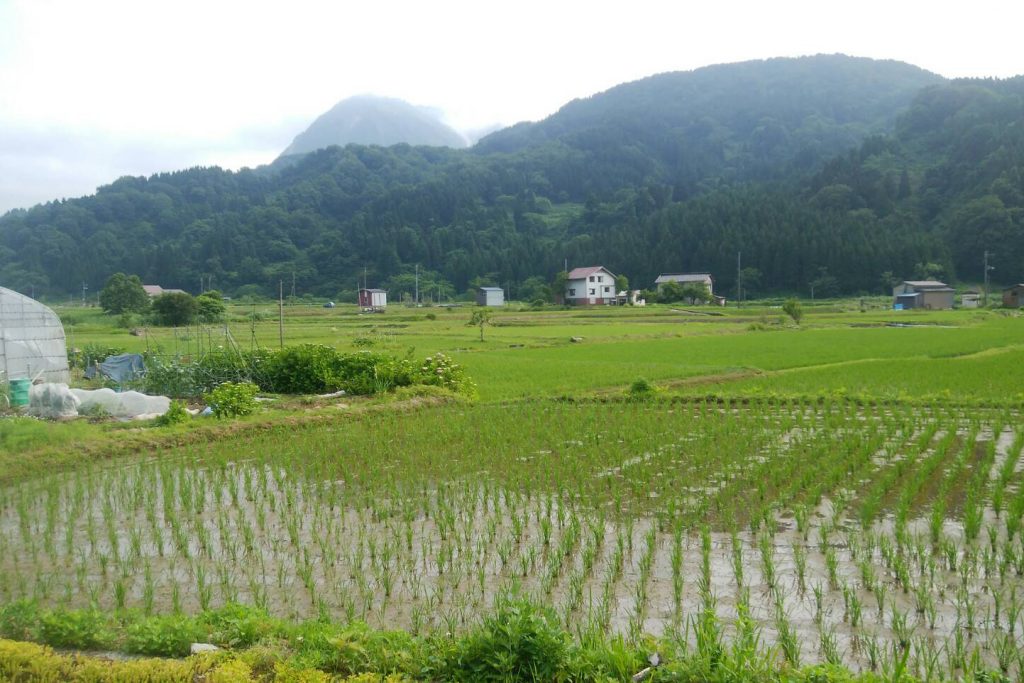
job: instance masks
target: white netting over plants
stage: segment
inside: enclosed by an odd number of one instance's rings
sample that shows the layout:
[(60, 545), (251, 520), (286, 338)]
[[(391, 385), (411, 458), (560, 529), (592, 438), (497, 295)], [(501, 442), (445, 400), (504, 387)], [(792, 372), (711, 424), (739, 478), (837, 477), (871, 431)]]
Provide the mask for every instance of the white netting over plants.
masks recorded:
[(0, 287), (0, 380), (41, 378), (48, 382), (68, 382), (69, 376), (65, 336), (63, 326), (55, 313), (44, 305), (15, 291)]

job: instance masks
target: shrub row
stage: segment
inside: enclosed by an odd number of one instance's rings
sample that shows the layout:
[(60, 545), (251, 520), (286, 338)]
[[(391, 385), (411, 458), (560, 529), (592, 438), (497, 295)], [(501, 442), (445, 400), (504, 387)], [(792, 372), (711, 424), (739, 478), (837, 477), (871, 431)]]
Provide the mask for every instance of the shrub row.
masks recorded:
[(144, 389), (147, 393), (181, 397), (199, 396), (226, 382), (250, 382), (258, 386), (261, 391), (288, 394), (320, 394), (343, 390), (348, 394), (365, 395), (381, 393), (403, 386), (422, 385), (439, 386), (464, 395), (475, 395), (475, 386), (466, 376), (463, 368), (443, 354), (436, 354), (418, 362), (410, 356), (399, 358), (385, 353), (366, 351), (343, 353), (325, 345), (303, 344), (278, 350), (260, 349), (252, 351), (219, 351), (210, 353), (193, 362), (165, 361), (155, 357), (147, 359), (147, 372)]
[[(75, 680), (80, 681), (281, 681), (387, 683), (410, 681), (626, 681), (647, 666), (650, 653), (659, 652), (661, 663), (649, 681), (707, 681), (821, 683), (900, 681), (910, 683), (916, 680), (899, 669), (886, 678), (872, 673), (855, 674), (836, 665), (790, 669), (772, 649), (728, 647), (719, 637), (689, 647), (683, 640), (643, 640), (637, 643), (594, 635), (576, 641), (563, 629), (552, 611), (522, 599), (501, 599), (481, 624), (463, 635), (441, 634), (415, 636), (403, 631), (377, 631), (361, 623), (335, 624), (322, 620), (291, 625), (256, 609), (233, 605), (194, 616), (145, 617), (136, 613), (107, 614), (96, 611), (41, 611), (30, 603), (15, 603), (0, 610), (0, 638), (40, 640), (57, 647), (122, 649), (147, 655), (183, 656), (193, 640), (214, 643), (232, 650), (180, 660), (142, 660), (98, 663), (86, 657), (59, 655), (39, 646), (0, 640), (0, 680), (31, 681)], [(998, 673), (977, 671), (975, 680), (1009, 681)]]
[(54, 683), (59, 682), (92, 683), (131, 683), (141, 681), (152, 683), (246, 683), (254, 681), (272, 681), (279, 683), (403, 683), (410, 679), (400, 676), (386, 676), (368, 673), (349, 677), (330, 676), (323, 672), (295, 667), (284, 662), (276, 662), (270, 670), (262, 671), (257, 668), (262, 662), (257, 652), (236, 654), (227, 652), (198, 655), (182, 660), (155, 659), (151, 658), (120, 661), (57, 653), (47, 647), (29, 643), (0, 640), (0, 680), (22, 683)]

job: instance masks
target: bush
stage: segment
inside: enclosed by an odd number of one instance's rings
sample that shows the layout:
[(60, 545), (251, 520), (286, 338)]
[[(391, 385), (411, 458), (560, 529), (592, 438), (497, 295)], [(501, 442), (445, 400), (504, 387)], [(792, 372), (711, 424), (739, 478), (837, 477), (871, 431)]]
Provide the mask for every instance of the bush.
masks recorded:
[(332, 348), (324, 345), (302, 344), (281, 349), (266, 359), (264, 379), (266, 383), (265, 389), (280, 393), (293, 394), (310, 394), (336, 391), (341, 388), (341, 380), (337, 377), (338, 353)]
[(652, 398), (657, 394), (657, 388), (644, 378), (639, 378), (631, 384), (629, 391), (629, 398), (632, 400), (646, 400)]
[(157, 418), (156, 423), (160, 426), (167, 426), (184, 423), (190, 419), (190, 416), (183, 401), (171, 401), (167, 412)]
[(195, 298), (186, 292), (164, 294), (156, 298), (153, 302), (152, 307), (157, 324), (168, 326), (186, 326), (191, 324), (195, 319), (199, 311), (199, 306)]
[(407, 386), (413, 382), (413, 365), (410, 359), (397, 359), (387, 354), (362, 351), (354, 353), (339, 355), (337, 359), (336, 374), (340, 387), (350, 394), (363, 395), (381, 394), (400, 386)]
[(521, 600), (503, 600), (492, 614), (486, 617), (481, 628), (468, 634), (459, 641), (451, 666), (454, 680), (499, 682), (536, 680), (541, 681), (559, 680), (558, 674), (565, 662), (569, 649), (569, 636), (560, 628), (557, 617), (549, 610)]
[(223, 301), (221, 294), (215, 290), (211, 290), (201, 294), (196, 299), (197, 313), (200, 320), (204, 322), (217, 322), (223, 319), (226, 311), (226, 307)]
[(803, 312), (800, 302), (794, 298), (790, 298), (785, 301), (782, 307), (783, 311), (798, 325), (799, 325), (803, 316)]
[(277, 625), (263, 609), (233, 603), (229, 603), (218, 609), (203, 614), (202, 623), (211, 630), (210, 641), (220, 646), (234, 648), (249, 647), (275, 632)]
[(109, 638), (106, 629), (106, 616), (98, 610), (77, 610), (73, 611), (57, 610), (41, 615), (39, 622), (39, 635), (45, 642), (56, 647), (83, 649), (99, 649), (105, 646)]
[(469, 397), (477, 396), (476, 385), (468, 378), (462, 366), (454, 362), (452, 358), (440, 352), (424, 359), (412, 383), (439, 386)]
[(126, 630), (125, 647), (128, 653), (170, 657), (181, 657), (189, 655), (191, 643), (202, 639), (203, 634), (192, 619), (176, 616), (150, 617), (129, 625)]
[(255, 398), (259, 389), (256, 384), (225, 382), (204, 396), (204, 400), (211, 408), (215, 416), (219, 418), (249, 415), (257, 410), (258, 404)]

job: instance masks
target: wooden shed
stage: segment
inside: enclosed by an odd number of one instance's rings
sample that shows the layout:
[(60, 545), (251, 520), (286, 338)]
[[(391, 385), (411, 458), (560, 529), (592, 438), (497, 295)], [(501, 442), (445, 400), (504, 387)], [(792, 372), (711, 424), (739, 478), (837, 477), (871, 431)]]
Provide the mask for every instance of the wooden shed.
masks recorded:
[(1024, 299), (1024, 284), (1017, 284), (1013, 286), (1005, 289), (1004, 288), (1002, 297), (1003, 301), (1003, 306), (1009, 308), (1020, 308), (1021, 306), (1022, 299)]

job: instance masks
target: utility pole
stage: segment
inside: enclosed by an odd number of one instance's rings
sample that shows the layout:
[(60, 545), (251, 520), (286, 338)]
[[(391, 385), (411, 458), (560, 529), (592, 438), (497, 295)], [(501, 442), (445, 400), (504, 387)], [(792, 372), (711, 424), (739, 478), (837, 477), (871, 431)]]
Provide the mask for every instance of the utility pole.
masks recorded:
[(741, 251), (737, 251), (737, 305), (742, 299), (742, 280), (741, 257)]
[(414, 305), (419, 305), (419, 286), (418, 267), (417, 263), (415, 271), (415, 298)]
[(983, 303), (983, 307), (987, 307), (988, 303), (989, 287), (989, 275), (990, 271), (995, 270), (994, 266), (989, 266), (989, 256), (995, 255), (986, 250), (984, 252), (984, 280)]
[(82, 285), (82, 306), (85, 307), (86, 305), (86, 293), (88, 289), (88, 287), (87, 283), (83, 282)]
[(292, 304), (296, 303), (295, 302), (296, 292), (296, 278), (295, 273), (296, 272), (292, 271), (291, 297)]
[(283, 348), (284, 344), (283, 308), (283, 280), (279, 280), (279, 339), (280, 347)]

